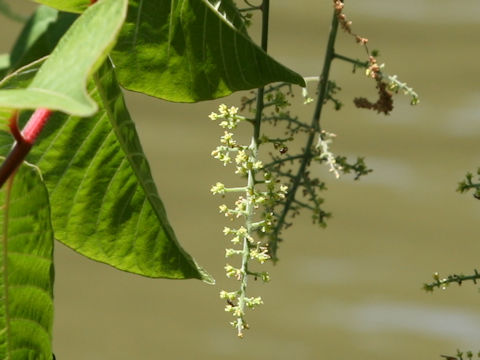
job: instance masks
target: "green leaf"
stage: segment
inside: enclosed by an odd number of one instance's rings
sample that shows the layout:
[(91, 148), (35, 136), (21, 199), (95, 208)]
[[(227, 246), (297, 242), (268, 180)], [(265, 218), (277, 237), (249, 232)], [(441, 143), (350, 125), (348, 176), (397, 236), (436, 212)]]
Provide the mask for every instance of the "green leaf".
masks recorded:
[(112, 56), (116, 72), (120, 82), (125, 88), (172, 101), (191, 102), (216, 98), (228, 95), (236, 91), (259, 87), (271, 82), (280, 81), (290, 82), (304, 86), (304, 81), (301, 76), (280, 64), (268, 55), (249, 38), (235, 13), (235, 8), (232, 0), (222, 0), (220, 9), (213, 5), (220, 1), (194, 0), (130, 0), (127, 18), (116, 46), (112, 52)]
[(53, 234), (51, 226), (47, 191), (36, 168), (24, 165), (17, 171), (12, 185), (7, 183), (0, 192), (0, 225), (2, 232), (0, 263), (0, 340), (0, 359), (39, 359), (50, 360), (53, 317), (53, 283), (54, 279), (53, 260)]
[(91, 5), (90, 0), (34, 0), (35, 2), (43, 4), (62, 11), (77, 13), (81, 13), (87, 9)]
[(16, 42), (11, 52), (10, 59), (10, 72), (32, 62), (33, 61), (50, 54), (58, 42), (77, 17), (77, 15), (65, 13), (60, 13), (55, 9), (45, 6), (39, 6), (32, 16), (29, 19)]
[(89, 75), (97, 69), (101, 64), (114, 44), (118, 32), (126, 15), (127, 0), (102, 0), (87, 9), (70, 28), (60, 41), (57, 46), (38, 72), (30, 85), (27, 89), (12, 89), (0, 91), (0, 107), (23, 109), (47, 108), (81, 116), (90, 116), (98, 109), (95, 103), (88, 95), (85, 90)]
[[(83, 119), (58, 113), (53, 116), (43, 131), (38, 142), (33, 148), (27, 159), (41, 169), (49, 192), (52, 212), (52, 221), (56, 239), (91, 259), (109, 264), (119, 269), (146, 276), (178, 279), (187, 278), (197, 278), (213, 284), (213, 279), (182, 249), (168, 221), (163, 204), (159, 197), (133, 123), (126, 108), (121, 91), (117, 84), (111, 65), (107, 62), (94, 77), (97, 81), (90, 83), (89, 92), (99, 104), (100, 110), (95, 116)], [(23, 69), (17, 77), (11, 77), (3, 85), (13, 86), (16, 80), (25, 82), (28, 74), (35, 74), (35, 65)], [(7, 132), (0, 137), (0, 152), (4, 154), (11, 148), (12, 138)]]

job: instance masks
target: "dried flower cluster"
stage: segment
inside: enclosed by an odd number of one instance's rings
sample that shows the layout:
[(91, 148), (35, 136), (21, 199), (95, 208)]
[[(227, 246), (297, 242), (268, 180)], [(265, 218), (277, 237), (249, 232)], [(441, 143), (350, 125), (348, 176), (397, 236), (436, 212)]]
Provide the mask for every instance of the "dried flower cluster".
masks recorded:
[(355, 37), (356, 42), (362, 45), (366, 45), (368, 43), (368, 39), (357, 34), (352, 31), (352, 21), (347, 20), (346, 16), (343, 12), (344, 7), (344, 3), (342, 1), (338, 0), (334, 0), (334, 7), (337, 17), (337, 18), (342, 29), (347, 33)]
[(349, 21), (344, 13), (344, 3), (339, 0), (333, 0), (334, 8), (339, 24), (344, 31), (355, 38), (356, 42), (363, 46), (368, 56), (368, 61), (366, 67), (365, 74), (376, 81), (376, 87), (378, 91), (379, 97), (376, 102), (372, 102), (365, 98), (361, 97), (354, 99), (354, 103), (358, 108), (362, 108), (375, 110), (380, 113), (389, 114), (393, 109), (393, 100), (391, 91), (398, 93), (398, 91), (403, 90), (405, 94), (412, 96), (411, 104), (414, 105), (419, 102), (418, 95), (404, 83), (399, 82), (395, 76), (388, 76), (382, 73), (383, 64), (379, 65), (375, 57), (377, 52), (375, 51), (370, 52), (367, 45), (368, 39), (357, 34), (352, 31), (352, 21)]
[(378, 95), (379, 95), (378, 99), (374, 104), (367, 99), (363, 97), (358, 97), (354, 99), (354, 103), (356, 107), (375, 110), (379, 113), (383, 113), (387, 116), (393, 109), (393, 100), (392, 95), (387, 89), (388, 84), (382, 81), (378, 78), (376, 78), (377, 84)]

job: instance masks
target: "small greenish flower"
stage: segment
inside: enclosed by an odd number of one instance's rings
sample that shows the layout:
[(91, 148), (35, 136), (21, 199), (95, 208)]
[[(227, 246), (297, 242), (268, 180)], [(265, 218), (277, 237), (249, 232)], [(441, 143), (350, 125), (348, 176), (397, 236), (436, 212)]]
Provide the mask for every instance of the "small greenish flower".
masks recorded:
[(248, 156), (245, 151), (246, 150), (240, 150), (237, 154), (236, 159), (235, 157), (235, 161), (238, 165), (239, 164), (245, 163), (248, 159)]
[(241, 250), (231, 249), (233, 248), (228, 248), (226, 249), (226, 253), (225, 257), (227, 258), (230, 257), (234, 255), (241, 255), (242, 251)]
[(240, 243), (241, 241), (239, 236), (238, 235), (236, 236), (235, 237), (231, 239), (231, 242), (236, 245)]
[(268, 248), (260, 246), (256, 248), (250, 250), (250, 257), (251, 259), (255, 259), (259, 261), (262, 264), (266, 261), (270, 259), (270, 257), (268, 254)]
[(268, 282), (270, 281), (270, 277), (269, 273), (265, 272), (263, 272), (262, 274), (261, 272), (261, 277), (263, 282)]
[(226, 272), (226, 275), (228, 278), (233, 277), (239, 280), (242, 278), (242, 271), (228, 264), (227, 264), (224, 268)]
[(234, 306), (233, 309), (234, 309), (233, 314), (233, 316), (237, 317), (241, 317), (244, 316), (244, 311), (240, 308), (242, 307), (236, 306)]
[(218, 158), (218, 157), (220, 153), (218, 149), (218, 146), (217, 149), (216, 149), (211, 152), (211, 156), (215, 157), (213, 158)]
[(239, 321), (235, 320), (231, 322), (230, 321), (230, 325), (235, 328), (238, 326), (238, 322)]
[(240, 236), (244, 237), (248, 235), (248, 232), (246, 228), (242, 226), (236, 230), (236, 234), (239, 236)]
[(235, 173), (238, 174), (242, 175), (246, 175), (248, 173), (248, 169), (244, 166), (237, 166), (236, 169)]
[(229, 110), (229, 115), (233, 117), (233, 116), (237, 115), (239, 109), (238, 108), (238, 107), (231, 106)]
[(236, 300), (237, 298), (238, 292), (229, 292), (222, 290), (220, 293), (220, 298), (225, 299), (232, 301)]
[(228, 114), (228, 109), (227, 105), (223, 104), (220, 104), (218, 110), (221, 115), (224, 116), (227, 114)]
[(252, 168), (255, 170), (258, 170), (263, 168), (263, 163), (260, 161), (256, 161), (252, 164)]
[(225, 166), (230, 163), (232, 162), (232, 160), (228, 154), (221, 156), (220, 161), (222, 161), (224, 165)]
[(214, 194), (212, 195), (219, 194), (225, 194), (225, 185), (222, 183), (218, 182), (213, 186), (212, 187), (210, 191)]
[(256, 298), (251, 297), (245, 299), (247, 307), (248, 307), (254, 310), (255, 306), (262, 305), (263, 303), (263, 301), (261, 297), (254, 297)]
[(221, 136), (220, 140), (222, 144), (224, 144), (230, 147), (232, 147), (236, 146), (236, 142), (237, 141), (233, 140), (233, 133), (232, 133), (225, 131), (223, 136)]
[(245, 213), (247, 206), (247, 202), (245, 198), (241, 196), (240, 196), (236, 202), (235, 203), (235, 210), (237, 213), (237, 217), (239, 217), (243, 214)]
[(221, 122), (220, 122), (219, 126), (221, 126), (223, 128), (227, 128), (231, 129), (230, 124), (230, 122), (226, 120), (225, 120)]

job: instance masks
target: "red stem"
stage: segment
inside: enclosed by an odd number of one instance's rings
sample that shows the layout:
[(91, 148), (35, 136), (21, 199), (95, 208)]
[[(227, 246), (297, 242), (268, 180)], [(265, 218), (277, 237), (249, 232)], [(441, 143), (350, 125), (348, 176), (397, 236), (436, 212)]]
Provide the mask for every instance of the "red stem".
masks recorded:
[(39, 108), (34, 113), (29, 120), (20, 134), (17, 121), (18, 115), (17, 111), (9, 120), (9, 126), (13, 136), (16, 141), (13, 148), (3, 163), (0, 168), (0, 189), (21, 164), (29, 152), (39, 134), (50, 117), (52, 113), (52, 111), (43, 108)]
[(28, 144), (33, 144), (35, 140), (38, 136), (41, 131), (51, 115), (52, 111), (48, 109), (38, 108), (33, 114), (25, 126), (22, 132), (23, 138)]
[(18, 111), (15, 111), (13, 115), (11, 117), (8, 122), (8, 125), (12, 134), (16, 141), (21, 141), (23, 138), (21, 132), (19, 131), (18, 124)]

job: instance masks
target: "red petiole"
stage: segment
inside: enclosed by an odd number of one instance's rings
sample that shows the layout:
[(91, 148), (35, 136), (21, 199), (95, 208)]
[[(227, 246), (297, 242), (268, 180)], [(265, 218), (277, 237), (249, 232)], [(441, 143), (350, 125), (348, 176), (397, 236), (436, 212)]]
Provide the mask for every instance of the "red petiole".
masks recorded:
[(13, 148), (3, 163), (0, 168), (0, 189), (9, 177), (13, 175), (16, 170), (21, 164), (29, 152), (38, 136), (53, 112), (49, 109), (39, 108), (33, 114), (25, 126), (21, 133), (18, 127), (18, 111), (9, 119), (9, 127), (12, 134), (16, 141)]
[[(51, 110), (43, 108), (38, 108), (33, 114), (25, 126), (21, 133), (18, 127), (18, 112), (15, 112), (13, 116), (9, 119), (9, 127), (12, 134), (16, 141), (13, 148), (3, 163), (0, 167), (0, 188), (15, 172), (27, 155), (44, 126), (52, 114)], [(90, 0), (90, 5), (96, 4), (97, 0)]]
[[(23, 139), (28, 143), (32, 145), (37, 137), (50, 117), (52, 113), (52, 111), (48, 109), (43, 108), (39, 108), (34, 112), (22, 131)], [(18, 130), (18, 124), (17, 127)]]

